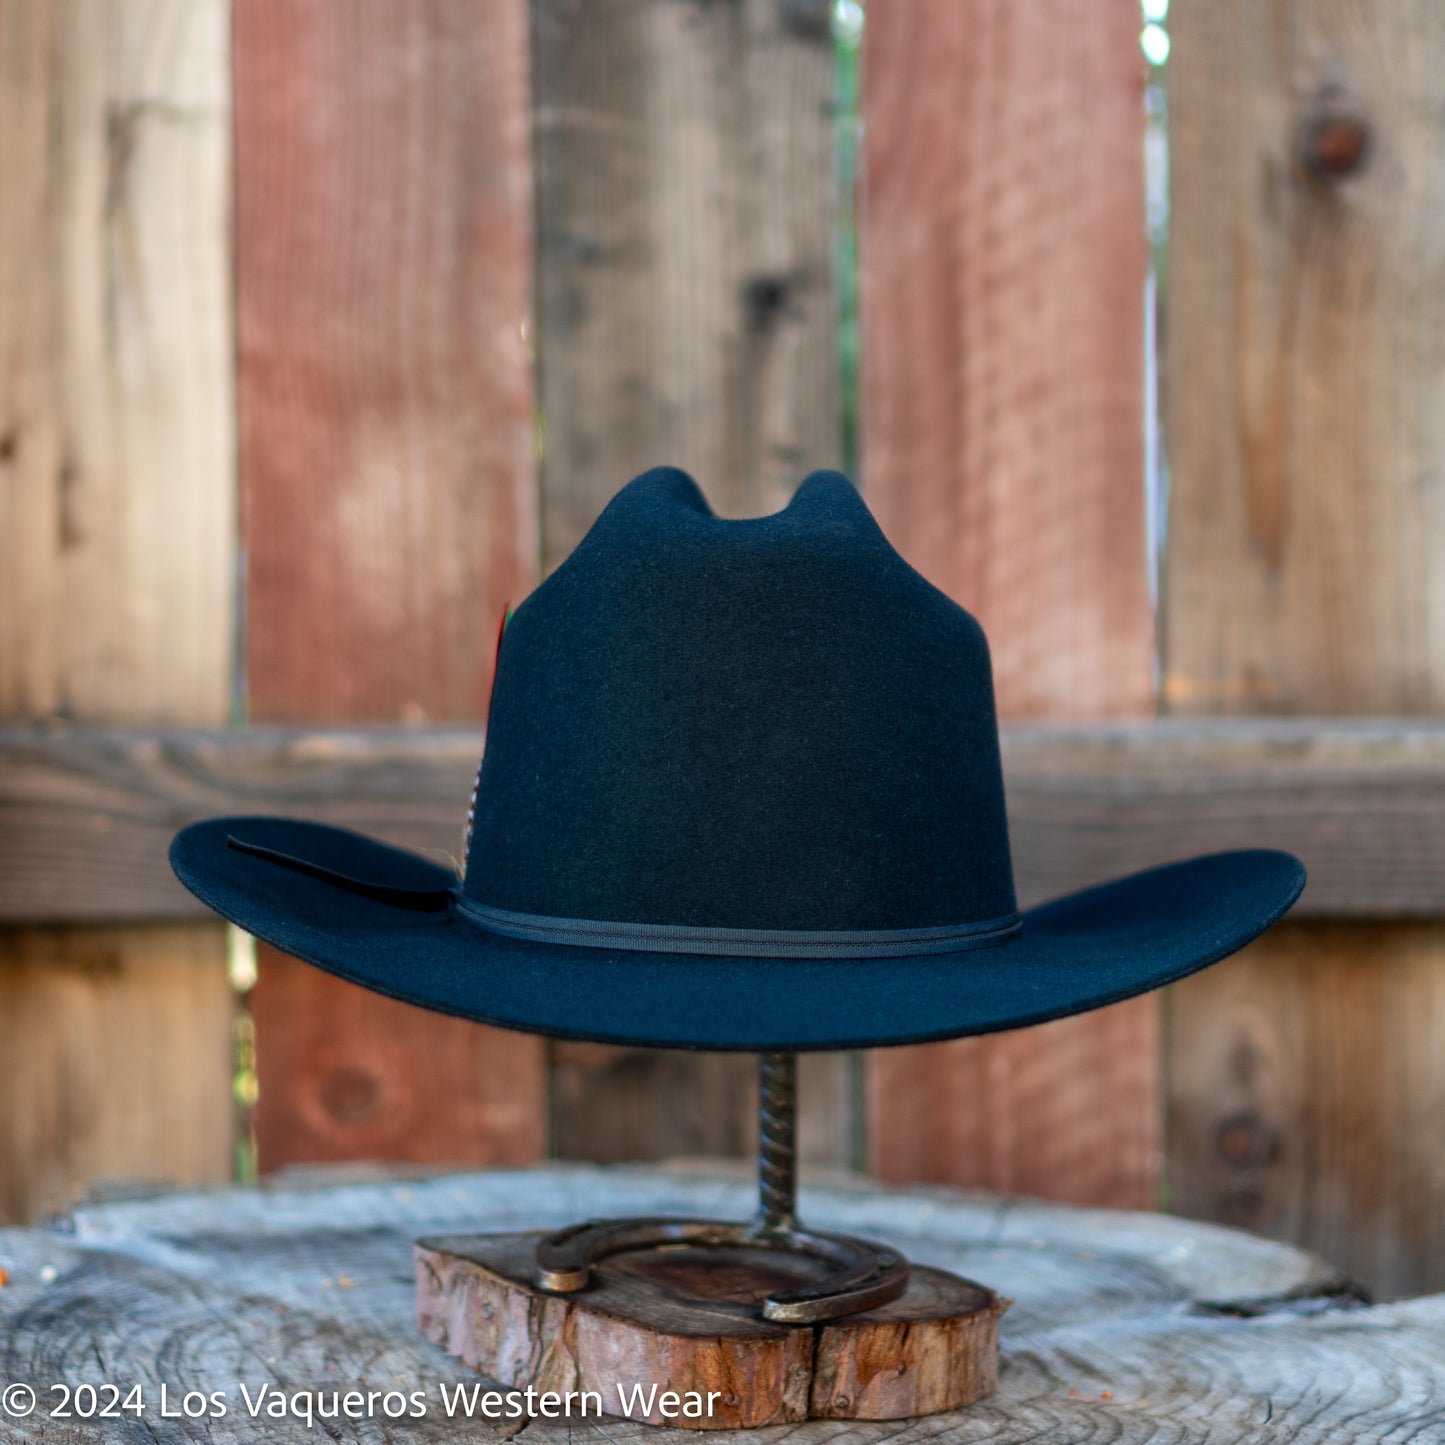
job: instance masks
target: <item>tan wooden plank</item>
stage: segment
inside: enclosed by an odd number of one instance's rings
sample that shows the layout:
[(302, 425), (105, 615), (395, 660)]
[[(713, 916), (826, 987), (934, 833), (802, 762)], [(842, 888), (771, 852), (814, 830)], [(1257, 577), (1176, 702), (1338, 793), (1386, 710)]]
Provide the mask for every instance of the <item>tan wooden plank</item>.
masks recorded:
[(1439, 1041), (1445, 1031), (1445, 982), (1439, 925), (1282, 925), (1249, 952), (1170, 992), (1170, 1200), (1175, 1210), (1286, 1239), (1305, 1240), (1386, 1299), (1438, 1288), (1445, 1279), (1445, 1217), (1438, 1206), (1445, 1188), (1438, 1134), (1442, 1093)]
[(234, 440), (230, 287), (228, 7), (222, 0), (68, 0), (44, 6), (9, 0), (0, 9), (0, 173), (7, 179), (0, 207), (0, 702), (0, 718), (64, 715), (83, 720), (212, 724), (226, 719), (230, 690)]
[[(537, 552), (529, 354), (530, 220), (526, 6), (520, 2), (370, 7), (362, 24), (350, 8), (281, 0), (248, 0), (235, 13), (238, 331), (247, 588), (247, 688), (251, 716), (266, 720), (477, 720), (485, 705), (499, 611), (533, 585)], [(257, 1134), (261, 1167), (362, 1155), (445, 1161), (533, 1158), (544, 1145), (540, 1042), (403, 1007), (261, 950), (254, 994), (259, 1079)], [(455, 828), (464, 826), (466, 788), (455, 794)]]
[[(1437, 283), (1445, 257), (1445, 167), (1434, 117), (1445, 47), (1445, 13), (1407, 4), (1288, 3), (1266, 12), (1246, 3), (1181, 0), (1172, 8), (1169, 405), (1172, 487), (1164, 639), (1166, 705), (1177, 712), (1436, 712), (1445, 700), (1445, 654), (1440, 650), (1442, 517), (1433, 495), (1445, 458), (1438, 413), (1445, 358), (1445, 300)], [(1445, 927), (1403, 930), (1291, 929), (1179, 989), (1169, 1008), (1171, 1199), (1187, 1213), (1252, 1218), (1259, 1228), (1328, 1250), (1384, 1294), (1418, 1290), (1444, 1278), (1438, 1228), (1445, 1186), (1432, 1162), (1445, 1062), (1431, 1042), (1445, 962)], [(1328, 180), (1303, 167), (1302, 133), (1333, 116), (1335, 148), (1365, 125), (1372, 140), (1359, 168)]]
[[(1146, 715), (1154, 710), (1153, 645), (1143, 510), (1143, 110), (1138, 8), (1129, 0), (1020, 6), (1001, 0), (923, 0), (871, 9), (864, 30), (861, 243), (863, 482), (888, 536), (923, 573), (975, 613), (991, 639), (999, 710), (1006, 719), (1096, 719)], [(870, 1087), (872, 1160), (891, 1175), (1038, 1189), (1054, 1198), (1138, 1206), (1152, 1203), (1158, 1146), (1157, 1003), (1147, 998), (1052, 1027), (1043, 1043), (992, 1038), (877, 1055)], [(996, 1142), (980, 1153), (970, 1145), (976, 1114), (987, 1111)]]
[[(81, 721), (218, 724), (227, 716), (230, 682), (235, 439), (230, 269), (229, 6), (222, 0), (70, 0), (44, 5), (0, 3), (0, 541), (0, 719), (60, 715)], [(0, 1212), (21, 1217), (100, 1173), (219, 1180), (231, 1171), (230, 1010), (222, 931), (216, 924), (160, 931), (0, 934), (0, 1100)]]
[(224, 934), (215, 926), (180, 925), (118, 928), (7, 929), (0, 933), (0, 1222), (26, 1221), (72, 1201), (96, 1180), (203, 1182), (227, 1179), (232, 1172), (231, 1031), (235, 1005), (226, 983)]
[[(827, 0), (748, 0), (725, 6), (670, 0), (616, 0), (595, 7), (543, 0), (533, 7), (538, 237), (538, 350), (545, 447), (542, 471), (542, 553), (547, 568), (564, 559), (617, 489), (639, 471), (666, 462), (691, 470), (717, 512), (737, 517), (781, 508), (806, 471), (839, 463), (842, 439), (832, 255), (836, 217), (832, 123), (833, 58)], [(665, 1157), (700, 1145), (732, 1152), (749, 1136), (753, 1066), (749, 1060), (627, 1051), (624, 1055), (557, 1050), (554, 1139), (564, 1158)], [(820, 1146), (838, 1163), (853, 1132), (848, 1060), (812, 1064)]]
[[(1437, 417), (1445, 362), (1439, 270), (1445, 262), (1445, 165), (1432, 112), (1445, 12), (1388, 2), (1361, 13), (1345, 0), (1286, 4), (1277, 19), (1240, 0), (1218, 5), (1181, 0), (1170, 80), (1173, 187), (1170, 238), (1168, 434), (1171, 460), (1164, 694), (1168, 709), (1183, 713), (1437, 713), (1445, 708), (1445, 656), (1439, 644), (1445, 585), (1432, 483), (1445, 453)], [(1342, 107), (1357, 109), (1374, 138), (1359, 173), (1331, 183), (1310, 177), (1300, 164), (1299, 133), (1311, 118)], [(1353, 100), (1329, 100), (1332, 84)]]

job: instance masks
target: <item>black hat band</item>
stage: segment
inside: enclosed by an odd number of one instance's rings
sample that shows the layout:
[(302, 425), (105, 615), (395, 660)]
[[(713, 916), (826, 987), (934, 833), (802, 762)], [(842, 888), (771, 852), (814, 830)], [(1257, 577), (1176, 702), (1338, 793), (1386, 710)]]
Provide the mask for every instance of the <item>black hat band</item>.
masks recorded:
[(997, 945), (1017, 935), (1022, 925), (1017, 912), (977, 923), (907, 929), (838, 931), (740, 928), (599, 921), (511, 912), (454, 894), (451, 911), (493, 933), (541, 943), (603, 949), (717, 956), (824, 960), (871, 959), (954, 952)]
[(950, 953), (1002, 944), (1018, 934), (1022, 925), (1018, 912), (975, 923), (892, 930), (813, 930), (755, 929), (587, 920), (521, 913), (486, 905), (449, 890), (408, 888), (367, 881), (289, 853), (228, 835), (227, 847), (382, 903), (416, 912), (437, 912), (448, 908), (463, 920), (497, 934), (542, 943), (599, 949), (718, 956), (828, 960), (871, 959)]

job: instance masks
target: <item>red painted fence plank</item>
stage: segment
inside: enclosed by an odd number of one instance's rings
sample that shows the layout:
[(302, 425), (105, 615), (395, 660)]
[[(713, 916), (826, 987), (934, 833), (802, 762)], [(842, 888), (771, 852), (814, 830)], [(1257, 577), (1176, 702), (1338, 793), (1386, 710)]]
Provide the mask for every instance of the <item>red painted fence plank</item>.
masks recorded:
[[(862, 260), (863, 482), (881, 524), (912, 563), (979, 616), (991, 640), (1000, 710), (1006, 718), (1084, 719), (1146, 715), (1154, 710), (1153, 631), (1145, 550), (1142, 439), (1143, 292), (1147, 266), (1142, 197), (1143, 73), (1134, 0), (1057, 0), (1026, 6), (999, 0), (917, 0), (870, 7), (864, 31)], [(1159, 1162), (1158, 1006), (1152, 998), (1017, 1035), (876, 1054), (869, 1071), (871, 1163), (885, 1176), (981, 1185), (1086, 1202), (1141, 1206), (1156, 1202)]]
[[(465, 721), (482, 716), (499, 609), (533, 585), (538, 553), (528, 326), (531, 300), (527, 13), (523, 0), (362, 6), (305, 4), (303, 0), (237, 0), (234, 23), (240, 437), (246, 573), (246, 680), (251, 718), (268, 721)], [(265, 951), (254, 996), (260, 1087), (257, 1128), (263, 1169), (300, 1159), (518, 1160), (536, 1156), (544, 1145), (544, 1055), (537, 1041), (407, 1009)], [(458, 848), (468, 799), (457, 798)]]

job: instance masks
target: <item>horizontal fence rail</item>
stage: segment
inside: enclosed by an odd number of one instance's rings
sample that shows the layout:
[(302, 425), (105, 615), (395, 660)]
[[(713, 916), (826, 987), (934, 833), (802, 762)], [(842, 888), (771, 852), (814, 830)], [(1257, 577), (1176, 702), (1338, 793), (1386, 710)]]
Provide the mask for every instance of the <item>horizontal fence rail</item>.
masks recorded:
[[(1278, 846), (1297, 852), (1310, 869), (1310, 883), (1295, 913), (1323, 917), (1445, 917), (1445, 722), (1301, 718), (1004, 727), (1003, 748), (1014, 863), (1021, 901), (1027, 904), (1171, 858), (1235, 847)], [(20, 724), (0, 727), (0, 922), (175, 921), (205, 916), (207, 910), (175, 882), (164, 859), (171, 836), (185, 822), (222, 813), (276, 813), (318, 819), (426, 852), (440, 862), (459, 861), (467, 799), (481, 746), (481, 733), (470, 729), (126, 729)]]

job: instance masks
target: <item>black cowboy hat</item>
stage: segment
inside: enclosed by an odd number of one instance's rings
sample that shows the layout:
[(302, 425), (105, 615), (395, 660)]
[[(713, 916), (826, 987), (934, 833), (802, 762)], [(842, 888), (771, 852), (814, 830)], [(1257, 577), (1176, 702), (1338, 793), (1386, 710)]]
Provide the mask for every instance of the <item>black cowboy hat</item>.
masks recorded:
[(666, 467), (642, 475), (615, 498), (568, 560), (515, 610), (503, 632), (463, 874), (341, 829), (278, 818), (220, 818), (183, 829), (170, 851), (180, 881), (221, 915), (289, 953), (363, 986), (431, 1009), (537, 1033), (631, 1044), (760, 1050), (848, 1048), (947, 1038), (1028, 1025), (1109, 1004), (1183, 977), (1235, 952), (1286, 912), (1305, 882), (1302, 864), (1285, 852), (1250, 849), (1176, 862), (1018, 912), (1013, 889), (988, 647), (977, 622), (898, 557), (845, 477), (815, 472), (781, 513), (750, 521), (719, 520), (686, 474)]

